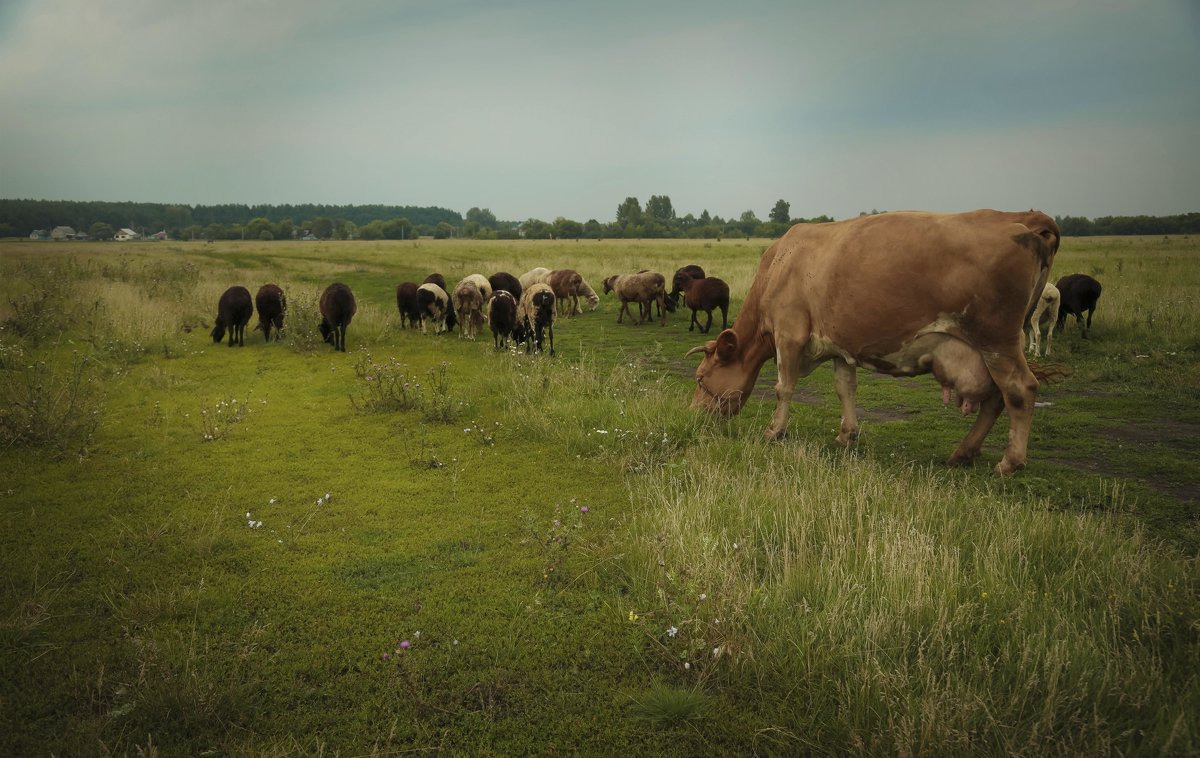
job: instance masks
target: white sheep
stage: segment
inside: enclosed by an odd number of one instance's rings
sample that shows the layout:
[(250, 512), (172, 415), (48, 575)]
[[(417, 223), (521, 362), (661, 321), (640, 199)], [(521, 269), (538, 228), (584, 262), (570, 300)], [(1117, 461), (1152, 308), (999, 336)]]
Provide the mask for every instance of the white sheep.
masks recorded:
[(627, 312), (629, 303), (634, 302), (646, 308), (639, 310), (639, 324), (643, 323), (650, 312), (650, 303), (657, 302), (661, 316), (661, 326), (666, 324), (666, 291), (665, 278), (660, 272), (647, 271), (634, 274), (616, 275), (604, 279), (604, 294), (612, 291), (616, 293), (621, 302), (621, 306), (618, 317), (618, 323), (622, 323), (623, 316)]
[(555, 297), (551, 287), (544, 283), (534, 283), (523, 291), (517, 312), (517, 324), (528, 353), (532, 350), (542, 351), (544, 331), (548, 329), (551, 356), (555, 356), (553, 329), (555, 317)]
[(536, 283), (545, 283), (551, 271), (547, 268), (543, 267), (538, 267), (528, 271), (521, 275), (518, 279), (523, 291)]
[(1046, 341), (1044, 355), (1050, 356), (1053, 335), (1059, 313), (1061, 301), (1060, 292), (1054, 284), (1047, 282), (1035, 306), (1030, 319), (1030, 337), (1027, 349), (1035, 357), (1039, 355), (1041, 324), (1047, 323)]
[(589, 310), (594, 311), (597, 309), (600, 299), (594, 289), (584, 279), (579, 286), (579, 294), (586, 298), (589, 304)]
[(424, 283), (418, 289), (417, 294), (419, 310), (422, 316), (421, 323), (422, 334), (426, 333), (427, 320), (423, 317), (427, 315), (434, 325), (435, 334), (440, 334), (445, 330), (446, 315), (449, 308), (449, 298), (444, 289), (433, 283)]

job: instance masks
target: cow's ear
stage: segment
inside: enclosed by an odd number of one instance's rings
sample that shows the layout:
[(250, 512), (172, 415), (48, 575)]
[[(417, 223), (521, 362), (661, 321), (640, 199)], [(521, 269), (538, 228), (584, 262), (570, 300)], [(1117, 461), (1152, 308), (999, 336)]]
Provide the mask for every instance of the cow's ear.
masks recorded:
[(730, 329), (726, 329), (717, 337), (715, 347), (716, 356), (721, 363), (726, 363), (732, 361), (737, 352), (738, 348), (738, 342), (737, 335)]

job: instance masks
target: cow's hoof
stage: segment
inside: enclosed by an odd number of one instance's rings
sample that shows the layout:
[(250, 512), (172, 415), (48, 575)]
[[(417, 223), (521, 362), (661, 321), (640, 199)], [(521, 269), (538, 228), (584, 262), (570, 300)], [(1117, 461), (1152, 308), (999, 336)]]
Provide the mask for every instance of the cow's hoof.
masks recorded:
[(764, 437), (769, 442), (778, 442), (783, 440), (785, 436), (785, 431), (776, 431), (769, 428), (765, 433)]
[(859, 436), (858, 430), (854, 430), (849, 432), (843, 431), (835, 437), (835, 441), (844, 447), (848, 447), (854, 444), (857, 440)]
[(994, 470), (994, 474), (999, 477), (1009, 476), (1014, 474), (1025, 467), (1025, 463), (1011, 463), (1006, 459), (1002, 459), (996, 466)]
[(972, 452), (956, 451), (947, 461), (947, 466), (952, 467), (963, 467), (972, 465), (978, 452)]

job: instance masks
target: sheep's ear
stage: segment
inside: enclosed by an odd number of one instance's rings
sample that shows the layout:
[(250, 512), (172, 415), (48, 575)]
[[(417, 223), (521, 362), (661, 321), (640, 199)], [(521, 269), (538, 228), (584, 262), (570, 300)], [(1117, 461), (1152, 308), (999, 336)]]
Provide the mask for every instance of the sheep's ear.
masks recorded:
[(730, 329), (725, 329), (718, 337), (715, 341), (715, 350), (718, 360), (722, 363), (727, 363), (733, 360), (738, 350), (738, 342), (737, 335)]

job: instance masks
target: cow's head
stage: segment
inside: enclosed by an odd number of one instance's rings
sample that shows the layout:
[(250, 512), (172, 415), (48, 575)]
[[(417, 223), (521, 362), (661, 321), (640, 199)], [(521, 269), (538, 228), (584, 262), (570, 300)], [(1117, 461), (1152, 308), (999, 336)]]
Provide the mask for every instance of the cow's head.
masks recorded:
[(717, 338), (691, 350), (686, 355), (702, 352), (704, 356), (696, 372), (697, 387), (691, 405), (726, 418), (738, 413), (746, 402), (757, 372), (749, 371), (741, 360), (742, 347), (736, 333), (731, 329), (725, 329)]

